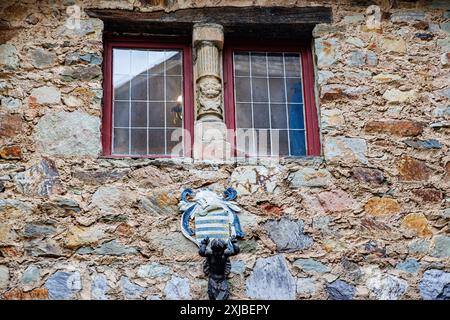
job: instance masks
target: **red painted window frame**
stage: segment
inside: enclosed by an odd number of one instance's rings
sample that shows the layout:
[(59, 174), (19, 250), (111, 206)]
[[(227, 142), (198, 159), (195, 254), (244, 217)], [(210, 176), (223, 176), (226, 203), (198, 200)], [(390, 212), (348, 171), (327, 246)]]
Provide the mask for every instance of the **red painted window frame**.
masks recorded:
[[(225, 121), (228, 128), (235, 132), (236, 128), (234, 89), (233, 66), (233, 51), (259, 51), (282, 52), (301, 52), (302, 76), (305, 119), (306, 128), (306, 141), (307, 145), (306, 156), (320, 156), (321, 152), (320, 135), (318, 121), (318, 114), (315, 101), (315, 94), (314, 69), (312, 52), (310, 46), (305, 44), (301, 44), (296, 45), (279, 43), (275, 44), (271, 43), (267, 45), (263, 45), (255, 43), (246, 43), (234, 41), (235, 42), (226, 43), (224, 47), (224, 92), (225, 114)], [(232, 135), (229, 140), (236, 155), (236, 136)]]
[(127, 48), (131, 49), (135, 48), (152, 49), (178, 49), (183, 51), (183, 83), (184, 105), (184, 129), (190, 133), (188, 137), (184, 136), (184, 155), (181, 157), (192, 157), (192, 152), (194, 125), (194, 112), (192, 80), (192, 51), (190, 43), (190, 39), (145, 39), (141, 38), (137, 39), (131, 38), (105, 38), (104, 55), (104, 81), (103, 86), (104, 90), (103, 97), (102, 120), (102, 127), (101, 131), (102, 137), (103, 156), (114, 158), (171, 158), (171, 155), (120, 155), (112, 154), (112, 99), (113, 95), (112, 72), (113, 65), (112, 56), (112, 52), (113, 48)]

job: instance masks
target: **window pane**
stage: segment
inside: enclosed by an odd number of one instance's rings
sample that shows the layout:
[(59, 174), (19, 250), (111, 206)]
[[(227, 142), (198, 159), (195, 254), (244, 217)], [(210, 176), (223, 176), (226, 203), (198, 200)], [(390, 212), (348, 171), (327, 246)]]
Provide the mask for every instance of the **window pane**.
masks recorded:
[(300, 78), (301, 76), (301, 72), (300, 55), (298, 54), (290, 53), (286, 53), (285, 56), (285, 64), (286, 76), (289, 77), (293, 77)]
[(235, 79), (235, 92), (236, 92), (235, 96), (236, 102), (250, 102), (251, 100), (250, 82), (250, 78), (244, 77), (240, 77)]
[(249, 53), (238, 53), (234, 54), (234, 63), (235, 75), (238, 76), (247, 76), (247, 78), (250, 74), (249, 69)]
[(236, 122), (237, 120), (236, 126), (239, 128), (251, 128), (252, 126), (252, 111), (251, 104), (247, 103), (236, 103)]
[(271, 78), (269, 79), (270, 93), (270, 101), (273, 102), (285, 102), (285, 86), (284, 79), (282, 78)]
[(289, 128), (294, 129), (304, 129), (303, 107), (303, 104), (289, 104), (288, 107), (289, 124)]
[(254, 156), (256, 155), (256, 148), (255, 150), (256, 143), (255, 139), (256, 135), (254, 129), (237, 129), (236, 135), (237, 153), (238, 158), (239, 157)]
[(257, 147), (258, 155), (261, 156), (270, 156), (271, 154), (271, 139), (270, 130), (268, 129), (258, 129), (260, 130), (256, 130), (257, 134), (257, 140), (258, 144)]
[(269, 111), (269, 105), (267, 104), (257, 104), (255, 103), (253, 109), (254, 107), (253, 113), (254, 111), (254, 128), (270, 128)]
[(182, 127), (183, 123), (182, 118), (183, 120), (183, 110), (180, 103), (173, 102), (169, 102), (167, 103), (166, 114), (166, 118), (167, 124), (166, 122), (167, 127)]
[(129, 75), (131, 70), (130, 71), (131, 55), (130, 50), (126, 49), (113, 49), (113, 70), (114, 74)]
[(302, 103), (302, 86), (299, 78), (289, 78), (287, 80), (286, 78), (287, 96), (288, 102), (301, 103)]
[(113, 122), (114, 127), (128, 127), (129, 125), (129, 103), (127, 102), (119, 102), (115, 101), (114, 104), (114, 124)]
[(182, 75), (182, 70), (181, 53), (177, 51), (166, 51), (166, 74), (169, 75)]
[(157, 50), (149, 52), (149, 57), (148, 67), (149, 65), (148, 74), (151, 75), (162, 75), (164, 74), (165, 62), (165, 52), (163, 51), (158, 51)]
[(286, 104), (271, 104), (271, 122), (272, 128), (282, 129), (286, 129), (287, 127)]
[(147, 103), (145, 102), (132, 102), (131, 105), (131, 127), (147, 127)]
[(131, 100), (147, 100), (147, 78), (146, 76), (142, 76), (138, 75), (140, 76), (135, 76), (131, 81)]
[(118, 154), (143, 155), (147, 154), (160, 155), (165, 155), (167, 151), (178, 144), (178, 140), (171, 142), (168, 136), (174, 132), (174, 128), (183, 128), (183, 109), (184, 109), (182, 92), (183, 84), (182, 50), (148, 49), (113, 49), (113, 78), (114, 90), (113, 113), (114, 118), (113, 145), (113, 153)]
[(266, 55), (265, 53), (252, 53), (251, 56), (251, 61), (252, 77), (265, 77), (267, 76), (267, 72)]
[(267, 79), (265, 78), (252, 78), (252, 88), (253, 102), (266, 102), (270, 101), (268, 100)]
[(129, 90), (130, 86), (130, 82), (128, 81), (129, 77), (130, 76), (119, 75), (115, 75), (113, 76), (114, 82), (113, 80), (114, 92), (114, 99), (117, 100), (129, 100), (130, 96), (130, 92)]
[(138, 75), (144, 75), (144, 77), (147, 73), (148, 66), (147, 51), (141, 50), (134, 50), (132, 51), (131, 52), (131, 75), (135, 76)]
[(131, 129), (131, 154), (133, 154), (142, 155), (147, 153), (147, 129)]
[(177, 101), (177, 100), (180, 96), (182, 99), (182, 80), (181, 76), (169, 76), (167, 77), (166, 78), (166, 100), (169, 101)]
[(129, 129), (114, 129), (113, 136), (114, 134), (113, 145), (113, 153), (118, 154), (128, 154), (129, 152)]
[(148, 132), (148, 140), (149, 154), (160, 155), (165, 154), (165, 129), (149, 129)]
[(290, 145), (291, 155), (294, 156), (301, 156), (306, 155), (305, 141), (304, 132), (303, 130), (290, 130), (289, 133)]
[(148, 123), (149, 127), (159, 127), (161, 128), (165, 126), (164, 115), (165, 114), (164, 110), (165, 110), (163, 102), (149, 102), (149, 119)]
[(166, 133), (167, 145), (167, 154), (169, 154), (173, 156), (183, 156), (183, 148), (182, 137), (183, 133), (181, 129), (167, 129)]
[(284, 68), (283, 65), (283, 58), (282, 54), (278, 53), (269, 53), (268, 56), (268, 66), (269, 76), (283, 77)]
[(289, 156), (288, 130), (276, 130), (271, 134), (273, 135), (272, 140), (273, 145), (272, 146), (272, 151), (274, 154), (275, 150), (274, 150), (276, 147), (276, 142), (278, 145), (278, 155), (281, 156)]
[(161, 76), (149, 75), (148, 80), (148, 95), (149, 95), (148, 99), (151, 101), (163, 101), (164, 99), (164, 76)]

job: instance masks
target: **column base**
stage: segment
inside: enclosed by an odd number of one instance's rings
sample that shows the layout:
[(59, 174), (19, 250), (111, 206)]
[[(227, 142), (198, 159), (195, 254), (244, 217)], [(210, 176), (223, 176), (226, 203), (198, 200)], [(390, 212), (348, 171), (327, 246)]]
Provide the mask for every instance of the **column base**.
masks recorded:
[(197, 121), (194, 126), (194, 137), (193, 156), (194, 160), (203, 160), (223, 162), (231, 160), (232, 154), (231, 145), (227, 139), (227, 128), (224, 122), (216, 121), (209, 122), (203, 121)]

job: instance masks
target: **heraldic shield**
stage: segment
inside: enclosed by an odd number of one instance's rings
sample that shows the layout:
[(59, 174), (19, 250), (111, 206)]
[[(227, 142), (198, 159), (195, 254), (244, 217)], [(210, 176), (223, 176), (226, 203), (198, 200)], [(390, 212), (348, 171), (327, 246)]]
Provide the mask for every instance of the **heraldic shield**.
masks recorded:
[[(212, 239), (220, 239), (227, 243), (230, 250), (232, 250), (231, 240), (235, 238), (243, 238), (245, 235), (241, 228), (240, 222), (236, 212), (242, 211), (233, 200), (237, 197), (237, 192), (232, 188), (227, 188), (224, 192), (223, 197), (208, 189), (203, 188), (194, 193), (192, 189), (185, 189), (182, 193), (179, 209), (183, 212), (181, 222), (181, 230), (184, 236), (195, 243), (200, 246), (202, 241), (206, 238)], [(190, 227), (191, 219), (193, 220), (194, 230)], [(188, 197), (192, 198), (192, 201), (188, 201)]]

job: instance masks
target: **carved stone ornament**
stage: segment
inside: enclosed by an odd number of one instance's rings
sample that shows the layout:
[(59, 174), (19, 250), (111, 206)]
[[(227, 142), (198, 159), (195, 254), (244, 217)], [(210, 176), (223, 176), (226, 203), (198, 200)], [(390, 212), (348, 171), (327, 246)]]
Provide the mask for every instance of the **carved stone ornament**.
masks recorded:
[(222, 90), (222, 86), (219, 79), (215, 77), (211, 76), (207, 76), (200, 79), (198, 83), (197, 90), (197, 101), (199, 106), (198, 111), (199, 115), (212, 114), (221, 116), (223, 114), (222, 109), (222, 98), (221, 94)]
[[(221, 239), (231, 247), (231, 239), (237, 237), (241, 238), (245, 236), (241, 228), (239, 219), (236, 213), (242, 210), (232, 201), (237, 197), (237, 192), (232, 188), (227, 188), (224, 193), (223, 197), (208, 189), (200, 189), (194, 194), (191, 188), (183, 191), (179, 205), (179, 209), (183, 212), (181, 222), (181, 230), (184, 236), (199, 246), (205, 238), (209, 237), (210, 240), (217, 239)], [(189, 224), (192, 219), (194, 223), (194, 229), (191, 228)], [(192, 197), (192, 201), (188, 201), (188, 197)]]

